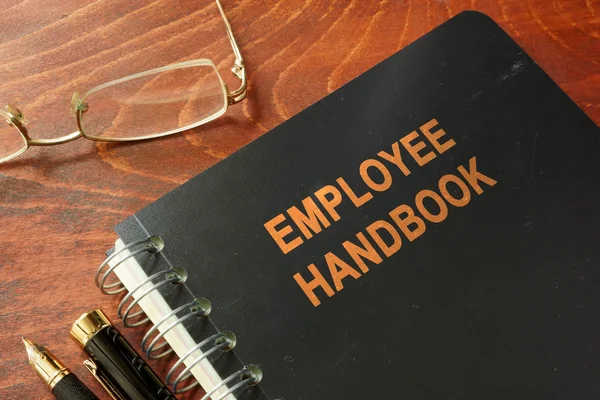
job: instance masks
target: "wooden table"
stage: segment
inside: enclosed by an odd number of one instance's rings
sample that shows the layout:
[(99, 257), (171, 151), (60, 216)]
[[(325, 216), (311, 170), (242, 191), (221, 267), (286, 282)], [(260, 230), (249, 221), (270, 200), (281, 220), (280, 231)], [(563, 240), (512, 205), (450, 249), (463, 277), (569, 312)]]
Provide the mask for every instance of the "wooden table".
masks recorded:
[[(102, 398), (108, 398), (82, 365), (83, 354), (67, 335), (70, 325), (81, 313), (99, 306), (122, 328), (115, 315), (118, 298), (101, 295), (92, 282), (93, 273), (116, 238), (112, 228), (118, 222), (284, 121), (464, 9), (477, 9), (493, 17), (548, 73), (596, 123), (600, 123), (600, 0), (446, 0), (410, 1), (222, 0), (245, 57), (250, 79), (248, 99), (230, 108), (225, 117), (198, 129), (166, 139), (128, 145), (110, 145), (83, 140), (57, 147), (33, 148), (19, 158), (0, 167), (0, 294), (0, 399), (52, 399), (27, 364), (21, 335), (48, 346)], [(211, 57), (233, 88), (235, 81), (228, 72), (233, 59), (214, 0), (67, 0), (56, 2), (37, 0), (3, 0), (0, 5), (0, 100), (18, 104), (29, 118), (32, 137), (51, 137), (75, 131), (76, 125), (69, 113), (70, 95), (117, 77), (179, 61)], [(138, 347), (142, 330), (122, 329), (123, 333)], [(164, 379), (166, 366), (150, 363)]]

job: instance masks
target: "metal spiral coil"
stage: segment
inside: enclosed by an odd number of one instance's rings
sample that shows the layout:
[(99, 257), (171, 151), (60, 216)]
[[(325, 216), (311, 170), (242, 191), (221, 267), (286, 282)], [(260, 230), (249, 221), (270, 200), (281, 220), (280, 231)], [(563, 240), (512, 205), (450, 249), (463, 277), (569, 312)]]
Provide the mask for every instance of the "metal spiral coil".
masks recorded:
[[(155, 290), (168, 283), (181, 284), (185, 282), (187, 278), (187, 272), (182, 267), (173, 267), (173, 268), (155, 273), (142, 281), (122, 299), (117, 309), (117, 316), (122, 319), (124, 326), (129, 327), (134, 327), (139, 326), (149, 321), (148, 317), (133, 323), (128, 322), (128, 318), (134, 318), (144, 313), (144, 311), (140, 310), (130, 315), (130, 314), (133, 309), (142, 299)], [(123, 313), (123, 309), (127, 303), (134, 295), (137, 292), (147, 284), (160, 276), (164, 276), (159, 282), (154, 284), (143, 292), (132, 301)]]
[[(96, 286), (100, 288), (101, 292), (108, 295), (112, 295), (120, 293), (126, 290), (125, 286), (119, 281), (108, 284), (106, 284), (106, 280), (115, 269), (125, 261), (128, 259), (144, 252), (155, 253), (160, 252), (164, 247), (164, 242), (159, 236), (149, 236), (148, 238), (133, 242), (116, 251), (105, 259), (101, 264), (97, 270), (94, 279)], [(118, 257), (122, 253), (134, 247), (139, 247), (140, 247), (132, 251), (113, 265), (108, 268), (100, 278), (102, 271), (110, 262)], [(105, 290), (117, 287), (119, 288), (111, 291)]]
[[(172, 367), (167, 374), (166, 382), (175, 394), (183, 393), (199, 385), (197, 380), (182, 388), (178, 387), (192, 376), (192, 369), (217, 351), (228, 352), (237, 345), (236, 335), (229, 331), (221, 331), (207, 338), (190, 348)], [(193, 317), (205, 317), (209, 315), (212, 307), (209, 300), (202, 298), (195, 298), (194, 300), (175, 309), (166, 314), (147, 331), (141, 342), (142, 351), (151, 359), (159, 359), (173, 352), (172, 348), (156, 353), (161, 349), (169, 345), (167, 341), (159, 342), (169, 331)], [(117, 309), (117, 316), (121, 318), (125, 327), (137, 327), (150, 321), (149, 316), (133, 322), (129, 320), (145, 313), (142, 309), (132, 312), (135, 307), (144, 298), (167, 283), (176, 284), (184, 284), (187, 279), (187, 271), (179, 266), (152, 274), (136, 285), (121, 301)], [(105, 259), (96, 271), (94, 282), (104, 294), (114, 295), (128, 290), (120, 280), (107, 283), (108, 277), (126, 260), (144, 252), (153, 254), (162, 251), (165, 242), (158, 236), (150, 236), (145, 239), (133, 242), (116, 251)], [(242, 388), (256, 385), (262, 380), (263, 374), (258, 365), (246, 365), (240, 370), (228, 376), (204, 395), (201, 400), (222, 400)], [(216, 398), (212, 398), (222, 387), (228, 387), (226, 392), (222, 393)], [(190, 360), (174, 379), (176, 373), (186, 360)], [(209, 344), (213, 344), (207, 351), (201, 350)], [(115, 260), (117, 261), (104, 271), (105, 267)], [(183, 316), (177, 315), (187, 309)], [(122, 258), (117, 258), (124, 253), (127, 254)], [(229, 388), (228, 385), (240, 380)], [(193, 353), (201, 352), (193, 358)], [(152, 282), (160, 278), (157, 282)]]
[[(169, 371), (166, 377), (166, 383), (172, 387), (172, 391), (176, 394), (182, 393), (191, 389), (200, 383), (196, 381), (181, 389), (177, 389), (180, 383), (193, 375), (190, 372), (193, 367), (208, 357), (213, 353), (219, 350), (228, 351), (234, 348), (237, 342), (237, 339), (233, 333), (228, 331), (222, 331), (216, 334), (215, 334), (190, 348), (186, 354), (177, 361)], [(171, 378), (177, 370), (179, 366), (183, 364), (188, 357), (195, 352), (212, 342), (213, 346), (191, 362), (178, 374), (176, 379), (171, 382)]]
[[(194, 316), (201, 317), (205, 317), (209, 315), (212, 307), (209, 301), (203, 298), (198, 298), (189, 303), (183, 305), (168, 313), (149, 330), (147, 332), (142, 340), (141, 344), (142, 350), (149, 359), (159, 359), (173, 352), (173, 349), (171, 348), (158, 354), (153, 354), (153, 350), (158, 350), (169, 344), (166, 341), (157, 346), (158, 341), (166, 334), (177, 325), (181, 324), (186, 320)], [(189, 312), (168, 325), (147, 345), (150, 338), (159, 328), (163, 324), (170, 319), (175, 316), (180, 312), (188, 308)]]
[(231, 387), (224, 393), (214, 400), (221, 400), (233, 393), (240, 388), (244, 386), (253, 386), (258, 384), (262, 380), (263, 374), (261, 369), (256, 365), (249, 364), (242, 369), (226, 378), (203, 396), (201, 400), (210, 400), (212, 395), (220, 388), (235, 380), (236, 378), (240, 378), (239, 382)]

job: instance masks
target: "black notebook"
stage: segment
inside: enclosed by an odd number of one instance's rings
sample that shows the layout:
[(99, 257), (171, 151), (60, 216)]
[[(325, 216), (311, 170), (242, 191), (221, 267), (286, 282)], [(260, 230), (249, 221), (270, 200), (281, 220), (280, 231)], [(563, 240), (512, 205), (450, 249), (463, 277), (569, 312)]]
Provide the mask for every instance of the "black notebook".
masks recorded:
[(600, 130), (499, 26), (481, 13), (464, 12), (118, 225), (117, 255), (111, 260), (119, 277), (153, 322), (143, 349), (161, 332), (149, 354), (158, 355), (169, 347), (159, 348), (165, 337), (182, 360), (166, 379), (179, 390), (193, 385), (192, 374), (215, 399), (325, 400), (330, 399), (591, 399), (600, 397), (600, 271), (600, 167)]

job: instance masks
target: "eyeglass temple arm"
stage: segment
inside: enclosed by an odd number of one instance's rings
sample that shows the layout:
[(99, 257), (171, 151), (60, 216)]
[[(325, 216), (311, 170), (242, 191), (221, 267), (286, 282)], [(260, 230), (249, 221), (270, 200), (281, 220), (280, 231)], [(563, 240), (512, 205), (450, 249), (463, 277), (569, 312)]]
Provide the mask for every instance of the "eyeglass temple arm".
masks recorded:
[(232, 72), (241, 82), (240, 87), (234, 91), (227, 90), (229, 104), (234, 104), (241, 101), (246, 97), (247, 87), (247, 82), (245, 66), (239, 47), (236, 42), (232, 29), (221, 4), (219, 0), (215, 0), (225, 24), (227, 35), (236, 58)]

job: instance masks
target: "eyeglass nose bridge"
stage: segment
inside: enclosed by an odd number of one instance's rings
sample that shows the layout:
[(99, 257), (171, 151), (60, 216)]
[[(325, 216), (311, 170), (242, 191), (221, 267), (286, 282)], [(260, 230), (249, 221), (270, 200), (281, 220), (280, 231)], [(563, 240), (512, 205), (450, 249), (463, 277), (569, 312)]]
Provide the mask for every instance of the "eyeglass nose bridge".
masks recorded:
[(70, 111), (73, 116), (77, 118), (79, 117), (79, 113), (87, 111), (88, 107), (88, 105), (82, 98), (79, 93), (80, 92), (74, 92), (72, 98), (71, 97)]
[(6, 104), (4, 108), (6, 112), (10, 118), (12, 123), (17, 123), (22, 126), (23, 126), (27, 125), (28, 121), (27, 120), (23, 114), (16, 106), (10, 104)]

